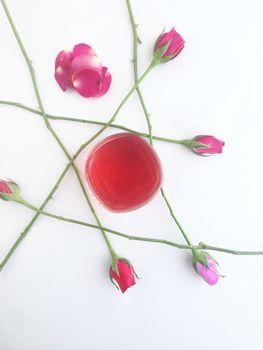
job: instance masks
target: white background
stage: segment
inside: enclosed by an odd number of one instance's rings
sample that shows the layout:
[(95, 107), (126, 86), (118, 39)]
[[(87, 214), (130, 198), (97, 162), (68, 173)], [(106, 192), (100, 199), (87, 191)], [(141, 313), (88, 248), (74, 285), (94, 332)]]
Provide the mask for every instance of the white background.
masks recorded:
[[(210, 350), (242, 350), (262, 347), (262, 304), (263, 286), (262, 277), (263, 257), (240, 257), (214, 252), (226, 277), (212, 288), (192, 270), (190, 253), (166, 246), (135, 242), (112, 236), (112, 242), (119, 253), (132, 261), (141, 279), (122, 296), (107, 279), (110, 257), (99, 231), (72, 225), (41, 217), (0, 275), (0, 350), (123, 350), (195, 349)], [(262, 116), (263, 47), (262, 42), (262, 0), (229, 0), (215, 1), (177, 0), (147, 1), (133, 0), (132, 4), (142, 44), (140, 48), (140, 72), (146, 67), (151, 59), (153, 42), (163, 28), (175, 27), (186, 41), (185, 49), (175, 60), (156, 68), (142, 85), (145, 100), (152, 117), (154, 134), (175, 138), (189, 138), (199, 134), (212, 134), (226, 142), (223, 155), (207, 158), (198, 157), (180, 146), (156, 142), (155, 146), (161, 158), (165, 175), (164, 186), (177, 215), (194, 243), (201, 241), (214, 245), (240, 249), (263, 249), (262, 222), (263, 173), (262, 164)], [(8, 0), (8, 5), (34, 64), (45, 108), (48, 112), (107, 121), (133, 82), (132, 69), (132, 36), (125, 1)], [(24, 198), (39, 206), (68, 162), (39, 116), (15, 108), (0, 106), (1, 119), (0, 150), (0, 176), (14, 179), (20, 184)], [(63, 93), (53, 79), (54, 59), (61, 49), (70, 49), (80, 41), (92, 45), (112, 74), (113, 82), (108, 94), (97, 100), (85, 99), (73, 92)], [(184, 243), (161, 197), (157, 195), (153, 201), (142, 209), (127, 214), (112, 214), (93, 202), (104, 225), (127, 233), (164, 238)], [(4, 14), (1, 8), (0, 47), (1, 80), (0, 98), (22, 102), (37, 107), (28, 71)], [(72, 170), (71, 170), (47, 210), (94, 223)], [(1, 201), (0, 206), (0, 255), (2, 259), (34, 213), (16, 204)], [(51, 122), (71, 154), (98, 129), (93, 126), (62, 122)], [(146, 122), (135, 94), (117, 117), (118, 122), (140, 130), (146, 130)], [(77, 162), (81, 169), (87, 153), (87, 149)], [(100, 139), (117, 131), (112, 129), (104, 133)]]

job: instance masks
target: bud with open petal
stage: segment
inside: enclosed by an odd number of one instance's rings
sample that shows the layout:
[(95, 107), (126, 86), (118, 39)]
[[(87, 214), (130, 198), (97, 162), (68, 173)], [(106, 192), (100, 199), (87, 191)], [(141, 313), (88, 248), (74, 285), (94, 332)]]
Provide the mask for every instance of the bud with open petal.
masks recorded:
[[(133, 267), (130, 262), (129, 260), (122, 258), (117, 258), (113, 263), (110, 268), (110, 278), (111, 280), (117, 288), (119, 287), (123, 293), (129, 288), (134, 285), (136, 284), (135, 280), (136, 274)], [(113, 282), (115, 281), (118, 285), (118, 286)]]
[(174, 28), (173, 28), (168, 32), (162, 33), (158, 38), (156, 41), (154, 49), (154, 57), (156, 61), (160, 63), (164, 63), (173, 59), (183, 50), (184, 46), (184, 41), (180, 34), (176, 32)]
[(193, 141), (200, 144), (196, 147), (197, 146), (193, 146), (192, 149), (196, 154), (203, 156), (208, 156), (222, 153), (225, 142), (221, 141), (218, 139), (210, 135), (199, 135), (194, 138)]

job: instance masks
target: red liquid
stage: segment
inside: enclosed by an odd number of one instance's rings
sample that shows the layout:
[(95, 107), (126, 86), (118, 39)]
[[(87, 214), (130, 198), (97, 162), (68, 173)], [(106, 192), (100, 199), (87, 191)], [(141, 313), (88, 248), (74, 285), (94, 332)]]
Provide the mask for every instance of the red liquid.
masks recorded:
[(144, 140), (140, 137), (129, 133), (119, 133), (106, 138), (93, 149), (86, 162), (86, 178), (91, 189), (100, 202), (111, 211), (120, 212), (128, 211), (136, 209), (144, 205), (152, 199), (161, 186), (162, 178), (162, 170), (159, 158), (153, 148)]

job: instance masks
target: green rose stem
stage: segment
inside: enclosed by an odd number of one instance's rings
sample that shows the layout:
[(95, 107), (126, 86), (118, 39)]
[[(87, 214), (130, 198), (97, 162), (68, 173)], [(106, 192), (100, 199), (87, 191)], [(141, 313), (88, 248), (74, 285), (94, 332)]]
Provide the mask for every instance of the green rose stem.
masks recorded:
[[(163, 239), (147, 237), (130, 235), (111, 229), (106, 227), (102, 227), (103, 230), (110, 233), (130, 240), (141, 241), (152, 243), (159, 243), (175, 247), (179, 249), (202, 249), (211, 250), (237, 255), (263, 255), (263, 251), (243, 251), (235, 250), (208, 245), (202, 242), (200, 242), (198, 246), (192, 246), (181, 244), (167, 240)], [(89, 227), (94, 228), (100, 230), (101, 228), (99, 226), (85, 222), (57, 215), (41, 210), (21, 198), (18, 203), (38, 213), (39, 214), (43, 215), (62, 221), (80, 225)]]
[[(53, 188), (43, 203), (40, 208), (43, 209), (57, 189), (70, 168), (72, 166), (73, 166), (80, 181), (81, 188), (82, 188), (91, 210), (99, 226), (102, 228), (100, 221), (85, 190), (85, 188), (80, 178), (77, 167), (74, 165), (74, 161), (82, 151), (88, 145), (93, 141), (106, 129), (113, 123), (121, 109), (135, 90), (143, 80), (149, 73), (157, 64), (154, 59), (142, 75), (134, 85), (123, 99), (110, 119), (103, 127), (86, 142), (81, 146), (72, 158), (70, 156), (63, 145), (59, 138), (55, 133), (49, 124), (48, 119), (46, 116), (41, 100), (31, 61), (28, 56), (17, 31), (8, 9), (6, 5), (4, 0), (0, 0), (3, 6), (6, 14), (15, 36), (25, 58), (27, 65), (28, 65), (33, 83), (36, 96), (39, 102), (40, 108), (46, 124), (48, 128), (56, 139), (65, 153), (67, 153), (70, 163), (66, 167)], [(37, 213), (25, 229), (21, 234), (8, 253), (0, 265), (0, 271), (1, 271), (16, 249), (21, 242), (25, 237), (31, 228), (38, 217), (40, 213)], [(105, 232), (101, 229), (103, 235), (111, 253), (113, 260), (116, 258), (116, 254), (111, 245), (107, 236)]]
[[(71, 165), (71, 162), (64, 170), (52, 190), (43, 203), (40, 209), (39, 209), (24, 201), (22, 204), (37, 212), (37, 213), (25, 230), (21, 234), (19, 238), (13, 246), (5, 258), (0, 266), (0, 270), (2, 269), (15, 250), (32, 226), (40, 214), (55, 218), (56, 219), (90, 227), (100, 230), (102, 229), (107, 232), (132, 240), (143, 241), (147, 242), (160, 243), (176, 247), (180, 249), (201, 249), (212, 250), (237, 255), (263, 255), (263, 251), (240, 251), (217, 247), (206, 244), (202, 242), (197, 246), (184, 245), (173, 242), (167, 240), (128, 235), (105, 227), (95, 225), (84, 222), (47, 213), (42, 210), (52, 197)], [(58, 119), (69, 120), (94, 124), (103, 125), (106, 127), (111, 126), (110, 122), (104, 123), (89, 121), (73, 118), (50, 116), (43, 111), (46, 117), (53, 119)], [(29, 107), (14, 102), (6, 101), (0, 101), (4, 104), (8, 104), (23, 108), (35, 113), (43, 115), (42, 113)], [(122, 126), (114, 125), (114, 127), (133, 132), (146, 137), (150, 137), (151, 135), (140, 133)], [(153, 140), (155, 138), (158, 140), (175, 143), (183, 143), (184, 140), (180, 141), (151, 136)], [(34, 71), (29, 60), (29, 68), (31, 67), (31, 72), (34, 79)], [(1, 0), (5, 10), (9, 14), (8, 10), (3, 0)], [(134, 87), (130, 93), (137, 88), (137, 83)], [(79, 151), (79, 154), (85, 146), (83, 145)], [(75, 154), (74, 159), (78, 156)], [(9, 20), (12, 18), (9, 16)], [(37, 87), (37, 85), (33, 85)], [(124, 101), (123, 105), (126, 101)]]
[[(93, 120), (90, 120), (79, 118), (60, 116), (58, 116), (46, 113), (47, 118), (54, 120), (68, 121), (82, 123), (97, 125), (103, 126), (107, 123)], [(17, 107), (42, 116), (42, 113), (38, 110), (20, 103), (12, 101), (0, 100), (0, 104), (5, 105)], [(126, 131), (137, 135), (145, 138), (149, 138), (149, 134), (137, 131), (129, 128), (122, 125), (116, 124), (111, 124), (109, 127), (118, 129)], [(160, 136), (156, 136), (152, 135), (152, 139), (169, 143), (185, 145), (188, 146), (189, 142), (189, 140), (180, 140), (162, 137)]]
[[(130, 0), (126, 0), (128, 10), (132, 28), (133, 36), (133, 64), (134, 76), (135, 84), (138, 80), (138, 53), (137, 51), (139, 39), (138, 40), (137, 26), (135, 22), (134, 17), (131, 6)], [(185, 231), (175, 215), (175, 214), (169, 202), (163, 187), (161, 187), (160, 191), (167, 206), (169, 210), (171, 216), (177, 225), (181, 232), (185, 240), (189, 246), (192, 246), (191, 242), (188, 237)], [(153, 147), (152, 125), (151, 126), (150, 114), (147, 109), (141, 92), (139, 87), (137, 87), (136, 90), (144, 112), (146, 119), (148, 128), (149, 138), (149, 142)]]
[[(18, 44), (21, 50), (29, 70), (35, 93), (38, 104), (46, 126), (57, 142), (68, 159), (71, 161), (71, 157), (69, 153), (60, 139), (50, 124), (45, 112), (39, 90), (34, 71), (31, 61), (23, 44), (10, 13), (8, 8), (4, 0), (1, 0), (1, 2), (9, 22)], [(101, 227), (101, 223), (99, 218), (96, 212), (86, 191), (85, 187), (83, 183), (78, 169), (75, 164), (71, 162), (79, 182), (82, 190), (90, 209), (94, 216), (99, 226)], [(110, 252), (113, 259), (117, 256), (105, 232), (101, 229), (104, 238), (108, 246)], [(0, 271), (1, 271), (7, 260), (5, 258), (0, 267)], [(32, 226), (34, 222), (32, 219), (29, 229), (26, 231), (27, 233)], [(18, 245), (21, 241), (21, 237), (18, 238)], [(49, 195), (47, 203), (51, 197)], [(15, 246), (17, 246), (17, 242), (15, 242)], [(13, 247), (11, 248), (12, 252), (14, 247)], [(8, 253), (9, 257), (12, 256)], [(23, 239), (25, 236), (23, 234)]]

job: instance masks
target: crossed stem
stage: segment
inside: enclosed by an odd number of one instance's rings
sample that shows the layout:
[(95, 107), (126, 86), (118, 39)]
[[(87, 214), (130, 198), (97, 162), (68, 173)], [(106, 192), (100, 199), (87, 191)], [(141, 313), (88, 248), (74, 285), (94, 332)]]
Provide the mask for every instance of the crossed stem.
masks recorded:
[[(8, 101), (0, 101), (0, 104), (12, 105), (42, 115), (46, 126), (58, 143), (69, 160), (69, 163), (64, 170), (49, 194), (39, 209), (27, 203), (28, 207), (36, 212), (36, 214), (16, 241), (0, 265), (0, 271), (1, 271), (18, 246), (25, 237), (37, 219), (39, 215), (46, 215), (61, 220), (101, 230), (113, 258), (116, 254), (105, 232), (107, 232), (132, 240), (166, 244), (181, 249), (202, 249), (213, 250), (238, 255), (263, 255), (263, 251), (240, 251), (208, 245), (202, 242), (197, 246), (193, 246), (175, 215), (163, 189), (160, 190), (173, 219), (176, 223), (184, 237), (188, 245), (180, 244), (166, 240), (155, 238), (128, 235), (102, 226), (97, 214), (88, 196), (85, 188), (83, 184), (78, 170), (74, 163), (79, 154), (107, 128), (112, 127), (131, 132), (144, 137), (148, 137), (152, 146), (154, 139), (189, 146), (189, 140), (176, 140), (152, 135), (152, 128), (150, 119), (150, 115), (147, 110), (143, 97), (139, 88), (141, 82), (157, 64), (153, 61), (139, 79), (138, 77), (137, 52), (137, 46), (139, 41), (135, 23), (129, 0), (126, 0), (132, 24), (134, 39), (134, 60), (133, 58), (135, 84), (121, 102), (109, 121), (105, 123), (82, 119), (50, 115), (46, 114), (40, 95), (32, 64), (20, 38), (5, 2), (1, 0), (3, 7), (26, 62), (29, 69), (36, 97), (39, 105), (40, 111), (16, 102)], [(74, 168), (83, 192), (91, 210), (98, 224), (96, 225), (48, 213), (43, 210), (58, 188), (71, 166)], [(72, 158), (64, 145), (50, 124), (48, 119), (68, 120), (92, 124), (102, 125), (101, 129), (79, 148)], [(147, 121), (148, 129), (148, 134), (133, 130), (121, 125), (113, 124), (120, 110), (136, 89)]]
[[(134, 78), (135, 84), (138, 80), (138, 42), (140, 42), (137, 31), (137, 25), (136, 25), (131, 5), (130, 0), (126, 0), (129, 15), (132, 28), (133, 36), (133, 68)], [(189, 246), (193, 246), (185, 231), (176, 216), (168, 199), (163, 187), (161, 187), (160, 191), (172, 218), (178, 227), (182, 234), (185, 240)], [(147, 109), (144, 99), (139, 86), (136, 89), (138, 97), (140, 101), (146, 120), (148, 128), (148, 136), (150, 144), (153, 146), (152, 125), (151, 123), (150, 114)]]
[[(86, 142), (82, 144), (72, 158), (68, 152), (60, 139), (51, 126), (46, 115), (40, 95), (32, 64), (19, 35), (6, 4), (4, 0), (0, 0), (12, 29), (29, 69), (35, 93), (36, 97), (38, 101), (40, 110), (48, 129), (57, 141), (69, 160), (69, 163), (64, 170), (49, 194), (42, 204), (40, 209), (43, 210), (58, 188), (71, 166), (74, 168), (84, 194), (92, 213), (94, 216), (100, 228), (104, 238), (107, 244), (113, 260), (115, 260), (116, 254), (106, 233), (103, 229), (99, 218), (90, 200), (80, 176), (79, 171), (74, 162), (83, 150), (109, 127), (113, 123), (122, 107), (123, 107), (129, 98), (143, 80), (157, 64), (154, 59), (142, 75), (126, 95), (121, 102), (111, 117), (105, 125)], [(37, 219), (40, 214), (36, 212), (36, 214), (15, 242), (5, 257), (0, 265), (0, 271), (2, 270), (17, 248), (26, 236)]]
[[(141, 241), (151, 243), (159, 243), (175, 247), (175, 248), (188, 250), (193, 249), (199, 250), (202, 249), (211, 250), (237, 255), (263, 255), (263, 251), (242, 251), (236, 250), (220, 247), (212, 246), (205, 243), (201, 242), (196, 246), (191, 246), (174, 242), (172, 241), (159, 238), (148, 237), (133, 235), (128, 234), (112, 229), (102, 226), (103, 230), (110, 233), (126, 239), (137, 241)], [(42, 215), (58, 220), (88, 227), (100, 230), (100, 227), (96, 225), (82, 221), (62, 216), (47, 212), (39, 209), (26, 201), (22, 199), (17, 202), (30, 209)]]
[[(96, 221), (101, 228), (101, 231), (113, 259), (116, 255), (116, 254), (108, 238), (106, 233), (103, 229), (99, 218), (94, 208), (83, 183), (78, 169), (66, 148), (58, 135), (54, 130), (50, 124), (43, 105), (33, 67), (32, 62), (24, 46), (11, 15), (7, 6), (5, 0), (1, 0), (2, 5), (6, 14), (7, 18), (20, 48), (29, 70), (35, 94), (43, 119), (47, 128), (55, 139), (66, 156), (70, 162), (75, 172), (81, 188), (85, 198), (94, 217)], [(38, 216), (36, 215), (31, 221), (27, 227), (20, 236), (11, 248), (7, 255), (4, 259), (0, 266), (0, 271), (2, 270), (6, 263), (13, 253), (14, 251), (32, 227)], [(57, 188), (56, 184), (50, 193), (41, 206), (43, 209), (55, 192)]]
[[(80, 118), (72, 117), (60, 116), (46, 113), (47, 118), (49, 119), (63, 121), (67, 121), (80, 123), (96, 125), (101, 126), (105, 126), (107, 122), (102, 122), (94, 120)], [(0, 100), (0, 104), (20, 108), (41, 116), (42, 115), (39, 110), (15, 101)], [(189, 139), (185, 139), (181, 140), (168, 138), (161, 136), (152, 135), (152, 139), (168, 143), (184, 145), (189, 147)], [(118, 129), (132, 133), (145, 138), (149, 138), (149, 134), (138, 131), (119, 124), (111, 123), (110, 128)]]

